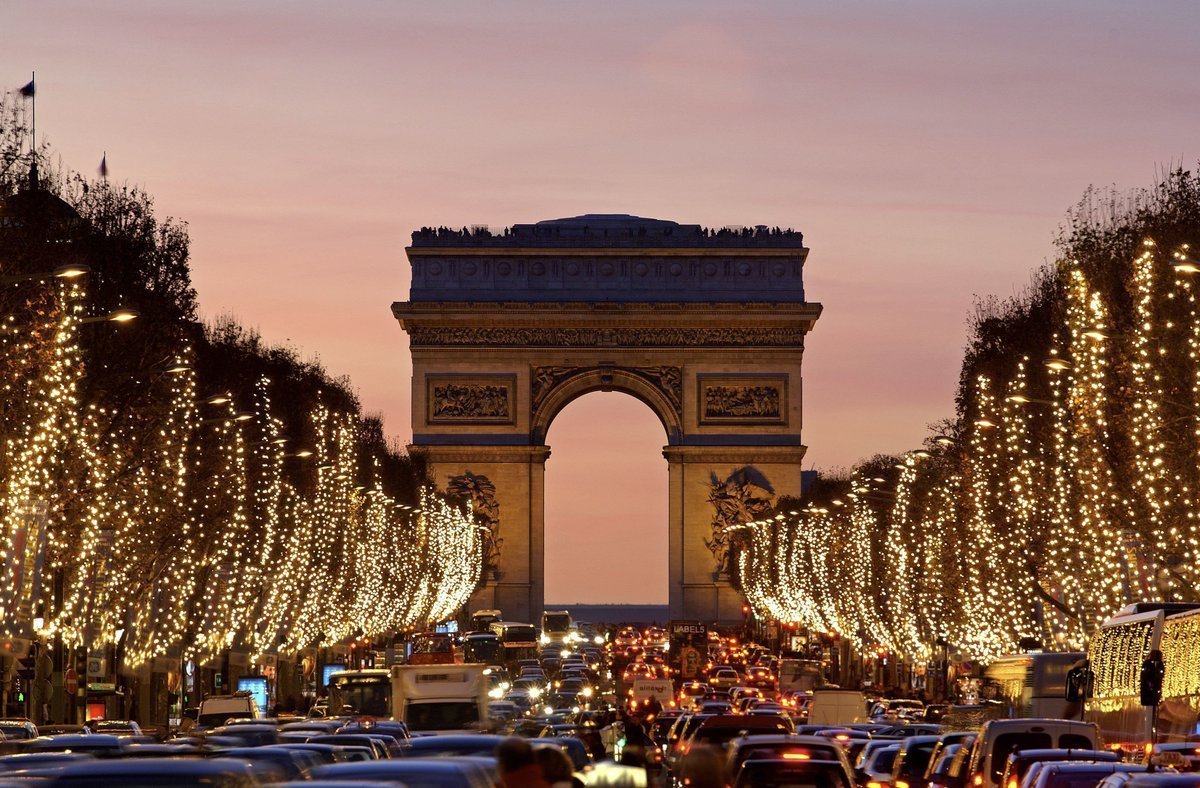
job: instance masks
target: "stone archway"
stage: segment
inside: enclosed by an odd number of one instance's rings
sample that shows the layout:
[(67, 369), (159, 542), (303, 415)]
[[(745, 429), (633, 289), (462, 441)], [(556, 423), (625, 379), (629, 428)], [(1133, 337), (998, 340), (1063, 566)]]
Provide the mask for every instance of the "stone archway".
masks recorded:
[(821, 305), (805, 302), (801, 272), (807, 253), (799, 233), (772, 231), (707, 231), (696, 226), (618, 216), (590, 216), (513, 227), (500, 236), (478, 231), (422, 230), (407, 250), (414, 274), (410, 301), (394, 304), (392, 310), (409, 336), (413, 367), (413, 449), (426, 452), (436, 482), (466, 490), (486, 512), (498, 543), (494, 567), (473, 605), (500, 608), (509, 619), (536, 621), (543, 606), (545, 436), (555, 416), (572, 400), (596, 390), (620, 390), (645, 402), (663, 423), (668, 439), (663, 451), (669, 466), (669, 594), (671, 617), (730, 622), (740, 619), (741, 600), (721, 570), (724, 527), (750, 517), (777, 496), (801, 493), (801, 367), (804, 338), (820, 315)]

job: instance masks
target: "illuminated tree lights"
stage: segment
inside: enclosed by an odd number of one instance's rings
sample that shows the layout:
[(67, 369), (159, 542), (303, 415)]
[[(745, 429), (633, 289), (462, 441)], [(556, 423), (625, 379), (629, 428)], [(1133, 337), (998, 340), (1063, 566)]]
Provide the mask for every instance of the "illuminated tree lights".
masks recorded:
[[(231, 648), (263, 653), (334, 644), (352, 636), (379, 637), (454, 616), (475, 589), (481, 577), (483, 542), (474, 516), (427, 487), (416, 501), (398, 501), (386, 494), (378, 459), (362, 469), (359, 415), (315, 401), (307, 416), (315, 443), (303, 460), (286, 451), (280, 419), (272, 414), (270, 382), (263, 377), (255, 388), (251, 412), (239, 412), (233, 402), (200, 406), (192, 350), (182, 347), (169, 370), (144, 382), (157, 419), (153, 430), (81, 399), (78, 385), (86, 369), (79, 339), (83, 285), (74, 279), (57, 281), (57, 293), (19, 331), (0, 326), (0, 409), (4, 446), (0, 474), (0, 588), (14, 588), (30, 503), (46, 502), (46, 556), (39, 610), (43, 636), (60, 635), (68, 645), (97, 646), (123, 639), (125, 664), (135, 667), (157, 657), (209, 659)], [(29, 610), (19, 617), (15, 595), (0, 592), (0, 621), (9, 636), (29, 635)], [(286, 463), (311, 462), (315, 483), (298, 484)], [(62, 604), (54, 605), (51, 578), (57, 578)]]
[[(1037, 639), (1050, 649), (1083, 649), (1099, 623), (1130, 602), (1152, 599), (1195, 599), (1200, 568), (1200, 329), (1194, 264), (1185, 244), (1168, 253), (1149, 239), (1127, 259), (1125, 271), (1105, 274), (1103, 285), (1088, 279), (1105, 270), (1073, 261), (1059, 265), (1053, 325), (1034, 357), (1028, 343), (1008, 354), (1007, 369), (974, 377), (974, 391), (953, 436), (931, 439), (927, 448), (896, 459), (884, 485), (877, 459), (858, 468), (830, 500), (813, 500), (802, 510), (738, 528), (742, 590), (758, 615), (845, 637), (866, 653), (884, 649), (910, 659), (928, 658), (940, 638), (971, 658), (986, 660), (1017, 649), (1022, 639)], [(1190, 667), (1176, 680), (1200, 683), (1200, 625), (1188, 618), (1163, 643)], [(1097, 681), (1109, 694), (1129, 692), (1131, 676), (1105, 673), (1098, 669)], [(1137, 633), (1120, 629), (1096, 637), (1128, 639), (1122, 648), (1132, 654), (1148, 648)]]

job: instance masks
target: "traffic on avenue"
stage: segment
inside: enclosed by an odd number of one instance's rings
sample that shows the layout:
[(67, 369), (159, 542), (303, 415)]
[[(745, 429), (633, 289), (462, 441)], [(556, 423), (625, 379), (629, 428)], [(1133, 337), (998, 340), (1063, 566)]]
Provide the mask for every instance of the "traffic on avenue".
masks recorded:
[[(1136, 605), (1104, 624), (1091, 655), (1036, 650), (999, 657), (982, 669), (960, 661), (933, 662), (917, 669), (859, 657), (837, 638), (746, 617), (741, 627), (719, 628), (697, 621), (610, 625), (574, 620), (569, 610), (546, 611), (537, 623), (507, 621), (500, 610), (480, 610), (386, 644), (356, 643), (301, 665), (311, 680), (299, 697), (275, 698), (256, 677), (242, 677), (232, 692), (192, 692), (181, 716), (156, 726), (105, 716), (103, 703), (88, 706), (96, 716), (81, 724), (35, 724), (24, 716), (0, 719), (0, 785), (218, 785), (292, 784), (446, 786), (811, 786), (815, 788), (1068, 788), (1198, 784), (1200, 769), (1196, 694), (1163, 698), (1181, 679), (1166, 673), (1156, 650), (1143, 665), (1128, 647), (1131, 638), (1174, 639), (1200, 619), (1200, 605)], [(1094, 703), (1097, 686), (1140, 676), (1129, 696)]]

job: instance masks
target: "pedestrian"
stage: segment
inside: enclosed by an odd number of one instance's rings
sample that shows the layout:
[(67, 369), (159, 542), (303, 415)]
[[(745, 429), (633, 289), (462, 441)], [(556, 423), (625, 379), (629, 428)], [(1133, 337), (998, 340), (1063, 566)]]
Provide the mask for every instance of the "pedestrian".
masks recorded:
[(502, 741), (496, 749), (496, 757), (500, 788), (550, 788), (550, 784), (543, 776), (542, 768), (535, 758), (533, 749), (527, 740), (517, 737), (509, 737)]
[(726, 771), (725, 756), (719, 749), (706, 745), (700, 745), (693, 748), (682, 758), (680, 763), (679, 778), (682, 784), (692, 788), (724, 788), (725, 782), (723, 778)]
[(573, 772), (573, 765), (567, 755), (557, 747), (542, 747), (533, 751), (534, 760), (539, 764), (544, 780), (554, 788), (574, 788), (578, 785), (582, 788), (583, 783), (575, 778)]

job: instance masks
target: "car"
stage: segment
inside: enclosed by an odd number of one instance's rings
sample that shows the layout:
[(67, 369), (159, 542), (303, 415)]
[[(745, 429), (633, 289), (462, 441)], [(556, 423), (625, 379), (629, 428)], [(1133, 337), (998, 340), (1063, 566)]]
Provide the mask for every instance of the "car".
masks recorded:
[(37, 727), (31, 720), (18, 718), (0, 719), (0, 740), (8, 741), (19, 740), (29, 740), (39, 737), (39, 732)]
[(1151, 750), (1143, 755), (1142, 762), (1146, 763), (1151, 760), (1158, 764), (1165, 761), (1177, 771), (1186, 772), (1200, 771), (1200, 742), (1194, 741), (1178, 741), (1176, 742), (1162, 742), (1155, 744)]
[(373, 759), (385, 759), (392, 756), (385, 744), (381, 740), (366, 734), (358, 734), (350, 733), (346, 734), (336, 733), (316, 736), (309, 739), (307, 743), (321, 744), (328, 744), (341, 747), (363, 747), (371, 752)]
[(704, 745), (725, 749), (733, 739), (753, 734), (789, 734), (794, 731), (790, 719), (775, 715), (752, 716), (742, 715), (714, 715), (703, 720), (689, 738), (687, 746), (688, 750)]
[(900, 744), (900, 749), (893, 764), (892, 781), (894, 788), (925, 788), (925, 774), (929, 766), (932, 755), (940, 740), (939, 735), (926, 735), (922, 736), (911, 736), (902, 740)]
[(104, 734), (66, 734), (55, 736), (41, 736), (28, 742), (26, 752), (56, 752), (88, 753), (100, 757), (116, 757), (121, 754), (122, 740), (119, 736)]
[(730, 780), (735, 779), (743, 763), (750, 760), (802, 760), (835, 761), (842, 763), (848, 785), (854, 785), (854, 772), (842, 748), (837, 744), (826, 739), (815, 737), (787, 735), (751, 735), (731, 740), (726, 749), (726, 772)]
[(915, 699), (883, 699), (875, 703), (868, 716), (874, 721), (898, 723), (904, 716), (923, 713), (925, 704)]
[(195, 759), (165, 758), (102, 760), (74, 763), (59, 770), (52, 780), (51, 785), (64, 788), (92, 788), (99, 785), (168, 785), (184, 788), (188, 786), (213, 786), (217, 788), (247, 788), (258, 784), (252, 765), (244, 760), (229, 758)]
[(105, 719), (95, 719), (87, 722), (86, 727), (93, 733), (100, 733), (121, 736), (142, 736), (141, 726), (135, 721), (129, 720)]
[(1000, 784), (1006, 788), (1015, 788), (1022, 783), (1031, 766), (1036, 763), (1067, 761), (1098, 762), (1118, 762), (1122, 760), (1120, 753), (1111, 750), (1055, 749), (1028, 749), (1014, 751), (1008, 755)]
[(852, 784), (842, 771), (841, 764), (835, 761), (801, 760), (750, 760), (743, 763), (733, 784), (735, 788), (772, 788), (788, 786), (810, 786), (814, 788), (852, 788)]
[(746, 680), (748, 685), (757, 688), (767, 690), (775, 690), (777, 686), (777, 680), (776, 676), (769, 667), (753, 666), (748, 669), (746, 673)]
[(418, 758), (482, 755), (491, 756), (505, 737), (497, 735), (454, 734), (456, 735), (440, 735), (414, 738), (406, 742), (405, 757)]
[(226, 725), (215, 728), (211, 731), (211, 735), (237, 739), (243, 742), (245, 746), (254, 747), (277, 743), (281, 740), (278, 728), (270, 724), (240, 724), (238, 725)]
[(255, 700), (248, 692), (240, 692), (229, 695), (215, 695), (204, 699), (200, 702), (197, 724), (203, 728), (211, 728), (223, 725), (230, 719), (258, 719), (262, 716)]
[(894, 763), (901, 747), (898, 743), (894, 743), (865, 751), (856, 770), (856, 781), (860, 788), (887, 788), (891, 786)]
[[(932, 788), (964, 788), (965, 782), (962, 772), (961, 764), (965, 759), (958, 756), (961, 751), (969, 751), (969, 745), (964, 743), (952, 743), (944, 746), (936, 753), (925, 776), (926, 785)], [(960, 768), (955, 770), (956, 761)]]
[(65, 752), (47, 752), (43, 753), (19, 753), (0, 757), (0, 779), (23, 772), (35, 771), (40, 772), (48, 769), (61, 768), (73, 763), (86, 760), (90, 761), (95, 760), (94, 756), (85, 753)]
[(1042, 718), (1021, 718), (1017, 719), (994, 719), (984, 723), (972, 748), (969, 768), (972, 782), (982, 788), (997, 788), (1003, 775), (1008, 755), (1015, 750), (1044, 749), (1099, 749), (1099, 730), (1097, 724), (1070, 720)]
[(312, 779), (318, 781), (368, 781), (401, 783), (409, 788), (490, 788), (491, 784), (484, 770), (469, 758), (408, 758), (353, 764), (335, 764), (318, 767), (310, 773)]
[(260, 763), (272, 767), (279, 775), (277, 780), (299, 780), (316, 763), (308, 754), (298, 750), (265, 746), (245, 747), (224, 749), (216, 751), (216, 757), (227, 758)]
[(721, 688), (730, 689), (741, 684), (741, 677), (732, 667), (724, 666), (712, 668), (707, 677), (709, 685), (714, 688)]
[(873, 732), (872, 736), (878, 738), (885, 738), (902, 739), (914, 736), (921, 736), (941, 734), (946, 730), (944, 726), (925, 723), (915, 723), (890, 726)]
[(1116, 772), (1106, 777), (1098, 783), (1097, 788), (1195, 788), (1200, 785), (1200, 774), (1192, 773), (1185, 773), (1181, 774), (1166, 772), (1149, 773), (1145, 772)]
[(1032, 788), (1078, 788), (1085, 785), (1094, 786), (1110, 775), (1121, 772), (1146, 772), (1147, 767), (1139, 764), (1115, 763), (1090, 763), (1066, 761), (1041, 763), (1036, 775), (1036, 780), (1031, 784)]

